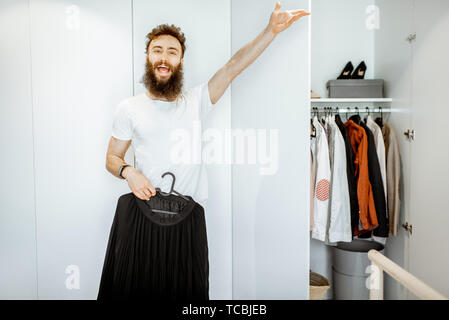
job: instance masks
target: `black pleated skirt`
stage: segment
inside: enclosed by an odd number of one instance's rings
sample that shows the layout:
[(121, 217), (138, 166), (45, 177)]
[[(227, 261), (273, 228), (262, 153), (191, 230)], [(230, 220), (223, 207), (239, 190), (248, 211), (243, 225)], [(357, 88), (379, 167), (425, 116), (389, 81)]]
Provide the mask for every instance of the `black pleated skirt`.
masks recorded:
[[(132, 193), (124, 194), (118, 199), (116, 211), (110, 233), (101, 278), (97, 300), (124, 299), (198, 300), (209, 300), (209, 272), (208, 249), (205, 217), (203, 207), (188, 196), (189, 203), (175, 195), (163, 196), (158, 193), (150, 199), (151, 207), (148, 202), (138, 198)], [(176, 214), (170, 214), (154, 212), (150, 208), (179, 212)]]

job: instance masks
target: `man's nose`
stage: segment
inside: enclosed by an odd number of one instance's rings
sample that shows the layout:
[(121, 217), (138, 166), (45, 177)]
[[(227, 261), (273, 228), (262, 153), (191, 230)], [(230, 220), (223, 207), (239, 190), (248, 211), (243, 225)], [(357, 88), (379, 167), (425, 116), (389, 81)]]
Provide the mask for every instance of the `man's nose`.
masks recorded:
[(168, 61), (167, 57), (167, 53), (165, 51), (162, 55), (161, 60), (163, 62), (167, 62)]

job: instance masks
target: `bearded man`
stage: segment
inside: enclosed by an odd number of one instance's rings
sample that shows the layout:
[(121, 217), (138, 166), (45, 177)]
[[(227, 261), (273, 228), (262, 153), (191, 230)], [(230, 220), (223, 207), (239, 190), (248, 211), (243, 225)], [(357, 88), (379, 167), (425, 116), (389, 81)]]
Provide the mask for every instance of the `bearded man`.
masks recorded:
[[(168, 192), (172, 183), (171, 179), (162, 179), (164, 172), (172, 172), (176, 178), (175, 190), (184, 195), (188, 195), (204, 206), (208, 197), (207, 176), (201, 161), (197, 161), (195, 150), (200, 149), (201, 141), (192, 141), (192, 137), (183, 137), (179, 133), (197, 130), (200, 123), (221, 97), (233, 80), (259, 56), (278, 34), (286, 29), (295, 21), (310, 14), (303, 10), (281, 11), (281, 6), (278, 1), (271, 15), (267, 27), (251, 42), (235, 53), (232, 57), (210, 80), (188, 90), (183, 90), (183, 65), (186, 48), (186, 38), (177, 26), (164, 24), (157, 26), (147, 35), (146, 54), (146, 68), (142, 81), (146, 88), (146, 92), (121, 101), (115, 111), (111, 138), (107, 153), (107, 170), (118, 178), (126, 179), (131, 190), (139, 199), (148, 200), (156, 194), (156, 187)], [(134, 148), (136, 164), (135, 168), (125, 163), (124, 155), (132, 142)], [(177, 131), (179, 140), (176, 146), (172, 139)], [(179, 150), (185, 156), (183, 161), (179, 161)]]

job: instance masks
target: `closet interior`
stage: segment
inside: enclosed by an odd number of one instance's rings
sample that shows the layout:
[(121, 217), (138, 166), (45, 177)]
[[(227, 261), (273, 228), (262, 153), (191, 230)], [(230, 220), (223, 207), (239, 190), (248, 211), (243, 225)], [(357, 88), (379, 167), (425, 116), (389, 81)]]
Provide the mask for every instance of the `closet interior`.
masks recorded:
[[(398, 1), (376, 0), (346, 0), (340, 1), (314, 0), (312, 4), (313, 14), (311, 33), (311, 88), (310, 111), (311, 124), (310, 271), (321, 275), (328, 280), (330, 289), (323, 295), (323, 299), (369, 299), (369, 289), (365, 282), (369, 275), (367, 253), (371, 249), (377, 250), (406, 270), (443, 294), (449, 296), (449, 281), (443, 274), (449, 266), (449, 253), (438, 251), (438, 244), (449, 242), (449, 238), (443, 227), (449, 220), (443, 194), (444, 182), (449, 176), (449, 171), (443, 163), (449, 160), (448, 148), (440, 148), (436, 137), (444, 134), (443, 120), (448, 114), (444, 96), (448, 81), (441, 72), (428, 65), (429, 61), (441, 71), (448, 69), (449, 46), (439, 41), (449, 27), (449, 3), (441, 1), (404, 0)], [(384, 278), (384, 299), (412, 299), (417, 298), (387, 274)], [(371, 86), (372, 95), (359, 94), (367, 88), (356, 87), (361, 84)], [(382, 85), (381, 95), (376, 94), (376, 85)], [(366, 150), (361, 153), (364, 138), (367, 143)], [(350, 163), (356, 177), (350, 173)], [(361, 206), (354, 210), (353, 204)], [(345, 131), (350, 141), (345, 140)], [(363, 162), (368, 162), (364, 170)]]

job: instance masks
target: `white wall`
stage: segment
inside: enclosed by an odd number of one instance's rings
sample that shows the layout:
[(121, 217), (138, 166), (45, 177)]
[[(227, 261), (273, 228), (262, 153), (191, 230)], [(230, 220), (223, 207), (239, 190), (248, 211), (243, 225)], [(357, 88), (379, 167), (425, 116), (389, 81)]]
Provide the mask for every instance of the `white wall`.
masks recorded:
[[(308, 229), (309, 223), (309, 186), (303, 181), (309, 181), (309, 137), (309, 106), (308, 101), (310, 89), (309, 82), (309, 17), (301, 20), (279, 35), (253, 64), (232, 82), (232, 129), (266, 129), (269, 137), (269, 129), (279, 130), (279, 149), (278, 170), (272, 175), (261, 175), (259, 169), (264, 165), (248, 164), (235, 164), (232, 169), (233, 251), (233, 299), (308, 299), (309, 241)], [(251, 0), (249, 1), (232, 1), (232, 49), (233, 53), (254, 39), (267, 25), (271, 13), (276, 1), (266, 0), (261, 1)], [(309, 8), (309, 0), (296, 1), (290, 0), (282, 1), (283, 9)]]
[(314, 14), (312, 21), (312, 76), (311, 89), (322, 97), (327, 99), (328, 95), (326, 84), (328, 80), (334, 80), (338, 77), (348, 61), (351, 61), (355, 69), (362, 60), (367, 64), (367, 69), (365, 79), (373, 79), (375, 65), (374, 56), (374, 32), (366, 28), (366, 21), (367, 17), (366, 10), (370, 5), (374, 4), (374, 0), (312, 0)]

